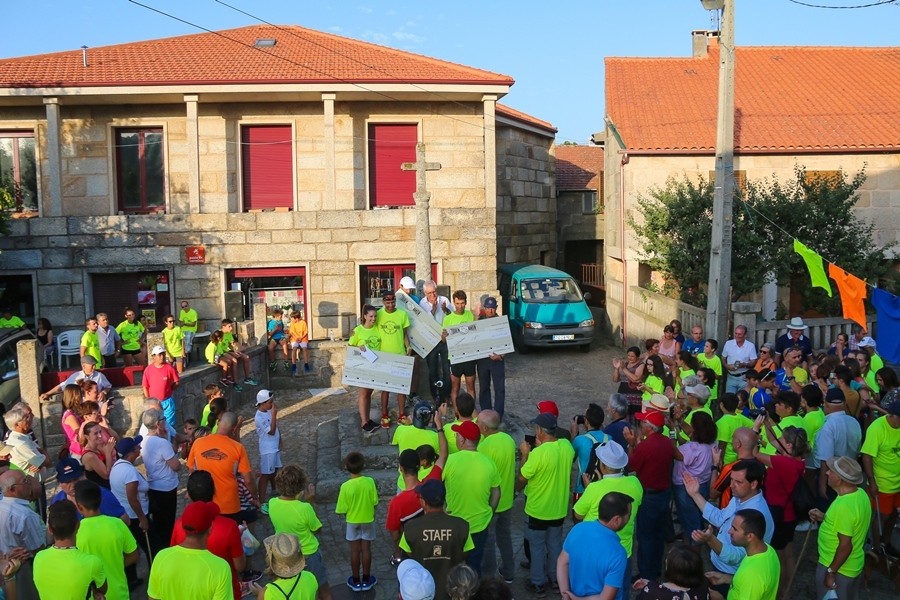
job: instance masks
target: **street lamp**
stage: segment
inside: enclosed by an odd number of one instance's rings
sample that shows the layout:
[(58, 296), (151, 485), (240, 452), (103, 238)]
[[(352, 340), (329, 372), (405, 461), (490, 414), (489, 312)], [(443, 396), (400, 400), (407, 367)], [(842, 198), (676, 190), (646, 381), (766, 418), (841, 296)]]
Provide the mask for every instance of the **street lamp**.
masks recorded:
[(732, 240), (732, 209), (734, 184), (734, 0), (700, 0), (706, 10), (724, 10), (719, 42), (719, 77), (715, 180), (707, 308), (707, 332), (710, 337), (724, 341), (728, 336), (727, 319), (730, 300)]

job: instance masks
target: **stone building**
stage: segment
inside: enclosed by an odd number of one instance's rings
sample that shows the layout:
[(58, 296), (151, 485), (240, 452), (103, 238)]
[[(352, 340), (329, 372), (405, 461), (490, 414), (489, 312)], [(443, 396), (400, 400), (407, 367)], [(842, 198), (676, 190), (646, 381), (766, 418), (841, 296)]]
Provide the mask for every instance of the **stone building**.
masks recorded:
[[(897, 257), (900, 244), (900, 53), (897, 48), (797, 47), (739, 47), (735, 49), (735, 176), (738, 187), (745, 180), (777, 176), (781, 182), (793, 178), (795, 165), (805, 166), (808, 176), (838, 173), (851, 177), (865, 166), (867, 177), (856, 208), (858, 216), (875, 224), (875, 242), (886, 249), (889, 257)], [(657, 186), (664, 187), (668, 178), (709, 177), (714, 173), (719, 55), (717, 32), (695, 31), (692, 58), (606, 58), (605, 198), (605, 263), (609, 317), (615, 332), (628, 322), (623, 310), (630, 290), (647, 282), (651, 271), (639, 261), (633, 230), (627, 225), (628, 217), (635, 216), (636, 197)], [(773, 319), (779, 300), (794, 314), (789, 291), (770, 284), (760, 294), (764, 318)]]
[(584, 284), (598, 288), (602, 283), (602, 269), (597, 266), (603, 264), (604, 215), (603, 174), (604, 151), (602, 147), (581, 145), (559, 145), (556, 150), (557, 223), (560, 254), (559, 263), (565, 271), (579, 279)]
[(554, 128), (549, 124), (496, 103), (515, 83), (511, 77), (298, 27), (251, 26), (238, 29), (0, 61), (0, 163), (21, 184), (20, 206), (8, 237), (0, 237), (0, 288), (3, 300), (30, 324), (39, 316), (49, 317), (58, 331), (82, 326), (85, 315), (103, 311), (116, 323), (127, 305), (161, 327), (162, 317), (186, 298), (210, 326), (234, 309), (248, 317), (253, 302), (303, 309), (313, 338), (347, 335), (363, 302), (375, 301), (415, 267), (415, 173), (401, 170), (400, 163), (415, 160), (415, 144), (424, 142), (428, 161), (441, 163), (441, 170), (428, 172), (434, 278), (476, 297), (496, 291), (498, 262), (555, 260)]

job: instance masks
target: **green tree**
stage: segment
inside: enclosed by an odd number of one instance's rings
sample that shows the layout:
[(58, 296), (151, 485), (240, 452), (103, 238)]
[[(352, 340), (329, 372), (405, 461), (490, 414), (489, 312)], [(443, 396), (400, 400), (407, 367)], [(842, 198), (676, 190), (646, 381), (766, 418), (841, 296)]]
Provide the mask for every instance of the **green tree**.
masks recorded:
[[(849, 180), (839, 176), (807, 178), (805, 167), (797, 166), (794, 178), (782, 183), (777, 178), (748, 181), (745, 192), (735, 189), (733, 209), (732, 249), (732, 301), (758, 290), (765, 284), (774, 281), (783, 286), (800, 283), (802, 307), (831, 315), (841, 315), (839, 296), (829, 298), (823, 290), (810, 288), (805, 264), (793, 250), (793, 237), (853, 274), (871, 281), (882, 280), (891, 271), (882, 250), (875, 247), (872, 236), (873, 226), (858, 219), (852, 210), (858, 199), (857, 191), (865, 180), (864, 169)], [(643, 219), (628, 219), (638, 239), (640, 258), (665, 276), (669, 285), (662, 291), (696, 306), (705, 306), (712, 225), (713, 185), (702, 177), (696, 183), (686, 176), (681, 180), (669, 179), (664, 188), (655, 188), (637, 198), (637, 210)]]
[(11, 218), (11, 213), (15, 212), (17, 208), (17, 200), (20, 194), (20, 190), (18, 184), (10, 174), (5, 175), (0, 175), (0, 235), (8, 235), (9, 231), (9, 227), (8, 222)]

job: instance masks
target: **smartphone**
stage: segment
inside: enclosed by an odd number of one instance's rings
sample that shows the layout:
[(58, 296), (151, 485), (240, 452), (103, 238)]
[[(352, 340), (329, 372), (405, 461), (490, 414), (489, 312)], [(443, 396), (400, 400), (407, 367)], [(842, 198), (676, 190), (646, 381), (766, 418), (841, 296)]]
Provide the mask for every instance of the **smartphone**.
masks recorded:
[(581, 425), (585, 424), (585, 419), (584, 415), (577, 415), (573, 417), (574, 422), (577, 424)]
[(526, 442), (532, 450), (536, 447), (536, 436), (532, 435), (525, 435), (524, 438), (525, 442)]

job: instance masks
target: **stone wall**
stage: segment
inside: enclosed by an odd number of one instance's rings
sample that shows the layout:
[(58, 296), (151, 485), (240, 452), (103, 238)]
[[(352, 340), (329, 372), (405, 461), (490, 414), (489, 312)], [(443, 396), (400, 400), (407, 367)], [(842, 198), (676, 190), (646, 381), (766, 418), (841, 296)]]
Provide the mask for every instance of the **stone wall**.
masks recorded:
[[(583, 192), (561, 191), (557, 198), (557, 224), (559, 253), (556, 260), (562, 269), (566, 263), (566, 243), (570, 241), (596, 241), (604, 239), (605, 222), (603, 213), (583, 213)], [(602, 245), (597, 243), (597, 255), (591, 260), (599, 264), (603, 264)], [(579, 278), (581, 273), (569, 273)]]
[(497, 144), (497, 222), (496, 231), (498, 252), (497, 265), (516, 263), (540, 263), (543, 257), (545, 265), (556, 266), (557, 237), (556, 228), (557, 209), (556, 205), (554, 143), (553, 138), (498, 123), (496, 130)]

